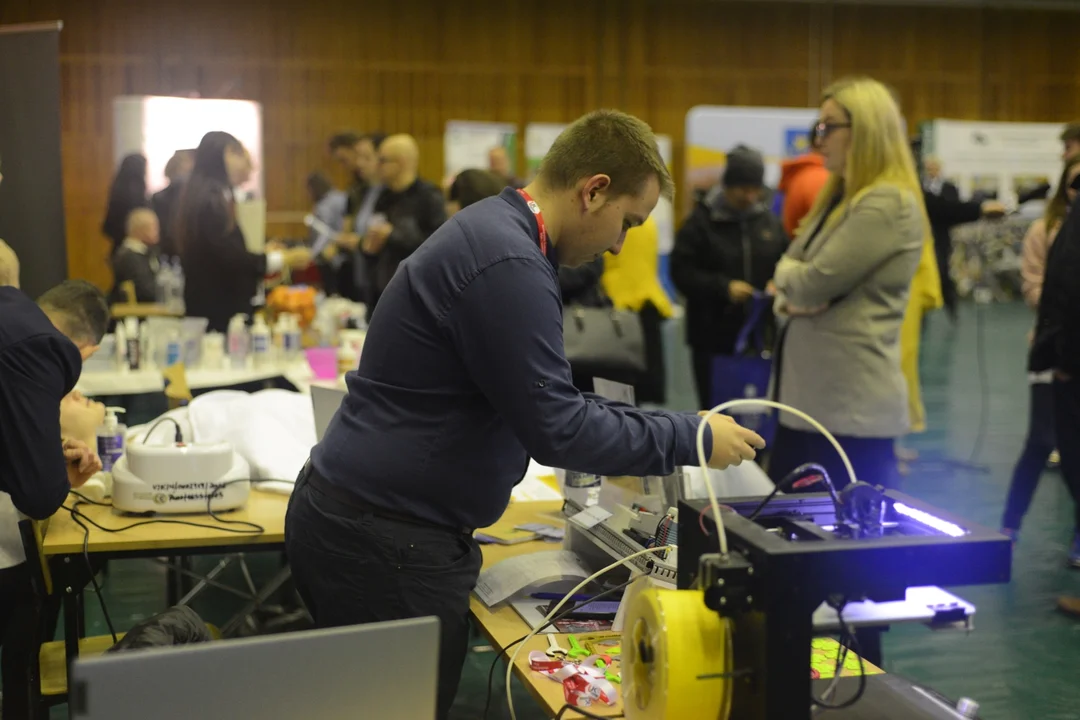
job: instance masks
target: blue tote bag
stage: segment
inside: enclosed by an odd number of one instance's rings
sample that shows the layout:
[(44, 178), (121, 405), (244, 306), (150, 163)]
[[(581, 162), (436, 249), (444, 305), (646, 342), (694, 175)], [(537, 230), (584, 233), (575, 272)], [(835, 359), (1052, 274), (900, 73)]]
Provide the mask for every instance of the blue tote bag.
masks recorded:
[[(712, 367), (712, 407), (736, 399), (768, 399), (772, 368), (771, 354), (765, 349), (765, 331), (773, 298), (763, 293), (754, 293), (747, 319), (736, 340), (734, 355), (719, 355), (714, 357)], [(739, 424), (755, 431), (771, 444), (776, 431), (777, 417), (769, 408), (739, 407), (727, 411)]]

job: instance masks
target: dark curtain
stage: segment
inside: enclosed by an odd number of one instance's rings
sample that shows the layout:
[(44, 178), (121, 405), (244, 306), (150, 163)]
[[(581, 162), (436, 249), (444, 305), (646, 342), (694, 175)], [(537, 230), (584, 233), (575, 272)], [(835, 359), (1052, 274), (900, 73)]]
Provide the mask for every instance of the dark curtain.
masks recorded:
[(21, 265), (21, 287), (33, 298), (67, 278), (68, 271), (61, 163), (59, 38), (59, 22), (20, 26), (0, 26), (0, 175), (0, 237), (10, 245), (19, 257)]

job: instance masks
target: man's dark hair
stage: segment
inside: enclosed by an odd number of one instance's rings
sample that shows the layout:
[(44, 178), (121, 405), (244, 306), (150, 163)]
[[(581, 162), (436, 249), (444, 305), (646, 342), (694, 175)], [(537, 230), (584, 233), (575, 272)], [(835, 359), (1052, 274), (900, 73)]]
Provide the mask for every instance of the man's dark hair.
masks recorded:
[(333, 188), (332, 184), (322, 172), (316, 171), (310, 174), (307, 178), (306, 184), (311, 198), (313, 202), (317, 202), (327, 195)]
[(38, 298), (37, 303), (43, 310), (54, 315), (54, 320), (59, 323), (61, 332), (71, 340), (96, 345), (100, 343), (108, 328), (110, 313), (105, 296), (97, 287), (84, 280), (67, 280), (47, 291)]
[(661, 196), (670, 199), (674, 191), (674, 185), (665, 163), (660, 154), (655, 136), (648, 125), (636, 117), (614, 110), (598, 110), (579, 118), (560, 133), (541, 162), (538, 177), (553, 190), (566, 190), (574, 187), (579, 180), (598, 174), (607, 174), (611, 179), (610, 191), (614, 196), (640, 193), (650, 177), (655, 177), (659, 183)]
[(357, 133), (349, 131), (335, 134), (328, 141), (329, 150), (332, 152), (341, 148), (353, 148), (363, 138)]
[(1060, 141), (1064, 143), (1071, 142), (1071, 141), (1080, 142), (1080, 121), (1066, 124), (1060, 136)]
[(486, 170), (473, 168), (464, 170), (455, 177), (447, 193), (450, 201), (459, 203), (462, 209), (485, 198), (497, 195), (506, 187), (506, 182), (491, 172)]

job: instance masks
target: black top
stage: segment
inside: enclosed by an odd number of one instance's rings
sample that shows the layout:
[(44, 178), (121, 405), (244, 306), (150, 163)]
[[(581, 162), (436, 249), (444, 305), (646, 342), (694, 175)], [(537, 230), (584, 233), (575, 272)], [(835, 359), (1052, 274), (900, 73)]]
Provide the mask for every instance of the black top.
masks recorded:
[(60, 508), (70, 489), (62, 450), (59, 416), (60, 403), (76, 384), (82, 368), (80, 353), (73, 343), (60, 333), (36, 304), (19, 290), (11, 287), (0, 287), (0, 491), (10, 494), (14, 505), (20, 512), (34, 519), (46, 519)]
[(1044, 372), (1055, 368), (1075, 378), (1080, 378), (1080, 281), (1080, 216), (1074, 203), (1048, 252), (1043, 288), (1041, 295), (1034, 341), (1029, 355), (1029, 371)]
[(788, 239), (780, 220), (761, 201), (745, 212), (738, 212), (727, 203), (722, 188), (717, 187), (706, 195), (694, 208), (677, 235), (671, 255), (671, 272), (675, 287), (686, 297), (686, 328), (688, 344), (698, 351), (731, 355), (740, 330), (745, 323), (748, 303), (732, 303), (728, 285), (734, 280), (743, 280), (762, 292), (772, 278), (776, 265), (788, 247)]
[(195, 220), (194, 232), (181, 250), (181, 260), (185, 281), (184, 296), (186, 316), (208, 318), (208, 331), (225, 332), (232, 316), (238, 313), (250, 314), (253, 310), (252, 301), (266, 270), (266, 256), (247, 251), (243, 234), (235, 220), (231, 191), (222, 186), (219, 191), (207, 195), (199, 205)]
[(183, 182), (173, 181), (164, 189), (152, 195), (151, 206), (159, 220), (160, 234), (159, 251), (161, 255), (168, 257), (178, 255), (175, 233), (176, 216), (183, 187)]
[(154, 303), (157, 298), (157, 273), (160, 267), (156, 249), (148, 249), (142, 252), (122, 244), (112, 257), (114, 284), (109, 296), (109, 304), (113, 304), (126, 302), (126, 298), (121, 290), (121, 284), (126, 281), (131, 281), (134, 285), (137, 303)]
[[(370, 326), (359, 369), (345, 376), (349, 391), (321, 442), (312, 450), (312, 461), (320, 476), (369, 504), (453, 527), (487, 527), (501, 516), (531, 457), (541, 464), (609, 475), (665, 475), (679, 465), (697, 463), (694, 442), (699, 418), (692, 414), (640, 410), (575, 390), (563, 348), (562, 309), (556, 264), (539, 252), (537, 223), (522, 198), (511, 189), (458, 212), (405, 262), (388, 286)], [(711, 452), (711, 433), (705, 432), (705, 451)]]
[(373, 310), (402, 260), (410, 256), (446, 219), (445, 207), (441, 190), (429, 182), (419, 179), (399, 193), (383, 187), (374, 207), (374, 214), (382, 214), (393, 227), (393, 231), (380, 252), (373, 255), (366, 255), (368, 276), (368, 302)]

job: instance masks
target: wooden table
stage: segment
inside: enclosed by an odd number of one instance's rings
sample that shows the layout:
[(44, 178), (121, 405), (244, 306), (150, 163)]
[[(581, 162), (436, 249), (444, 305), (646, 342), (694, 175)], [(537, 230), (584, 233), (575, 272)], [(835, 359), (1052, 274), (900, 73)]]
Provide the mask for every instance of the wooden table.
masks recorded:
[[(107, 532), (87, 523), (89, 534), (74, 521), (70, 512), (62, 509), (51, 519), (42, 544), (42, 552), (50, 561), (54, 590), (63, 601), (65, 653), (69, 667), (79, 655), (79, 639), (84, 637), (84, 591), (90, 580), (90, 569), (83, 552), (85, 543), (87, 554), (94, 560), (170, 557), (183, 558), (199, 555), (263, 551), (283, 553), (285, 514), (289, 498), (284, 495), (252, 489), (247, 505), (241, 510), (217, 514), (226, 519), (252, 522), (262, 526), (266, 531), (259, 534), (234, 533), (210, 527), (157, 522), (113, 533)], [(79, 504), (78, 511), (105, 528), (122, 528), (145, 519), (119, 513), (110, 506)], [(255, 606), (289, 578), (289, 570), (286, 566), (247, 605)], [(158, 519), (173, 519), (215, 525), (213, 519), (203, 515), (176, 515)], [(65, 507), (71, 507), (77, 498), (70, 495)]]
[[(490, 609), (474, 594), (470, 600), (470, 609), (480, 628), (497, 652), (529, 632), (530, 628), (521, 618), (515, 610), (507, 605), (494, 610)], [(548, 646), (545, 633), (541, 633), (524, 646), (515, 663), (514, 672), (544, 710), (554, 716), (565, 703), (562, 685), (532, 671), (529, 666), (528, 655), (530, 650), (546, 650)], [(498, 525), (513, 524), (539, 523), (564, 526), (561, 501), (511, 503)], [(484, 568), (508, 558), (527, 553), (552, 550), (553, 546), (541, 540), (513, 545), (482, 545)], [(493, 705), (500, 704), (505, 705), (505, 671), (497, 672), (493, 684)], [(622, 714), (621, 701), (612, 707), (594, 705), (587, 709), (594, 714), (607, 715)], [(568, 711), (563, 718), (582, 718), (580, 714)], [(559, 645), (568, 648), (568, 641), (562, 640)], [(512, 654), (516, 646), (507, 653)]]

